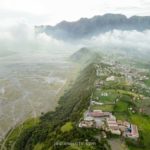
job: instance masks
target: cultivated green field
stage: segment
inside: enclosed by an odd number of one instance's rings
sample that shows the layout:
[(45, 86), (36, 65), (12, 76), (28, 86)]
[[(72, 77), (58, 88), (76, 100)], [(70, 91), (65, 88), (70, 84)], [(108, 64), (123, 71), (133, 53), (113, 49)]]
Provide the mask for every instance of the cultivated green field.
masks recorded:
[(114, 109), (114, 105), (109, 105), (105, 104), (107, 105), (93, 105), (92, 104), (91, 109), (95, 110), (99, 110), (112, 112)]

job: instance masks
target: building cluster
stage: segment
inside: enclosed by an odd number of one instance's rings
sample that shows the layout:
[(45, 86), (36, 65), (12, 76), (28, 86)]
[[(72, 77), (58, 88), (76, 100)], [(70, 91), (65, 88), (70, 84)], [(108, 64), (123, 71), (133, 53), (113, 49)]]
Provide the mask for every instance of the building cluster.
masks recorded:
[[(80, 120), (79, 125), (80, 128), (96, 128), (101, 130), (104, 135), (106, 134), (104, 133), (110, 133), (116, 135), (123, 136), (123, 137), (137, 140), (139, 138), (139, 134), (137, 126), (127, 121), (117, 120), (116, 116), (115, 116), (110, 112), (105, 112), (101, 110), (91, 110), (89, 106), (89, 110), (88, 110), (84, 113), (84, 117)], [(95, 82), (95, 88), (99, 90), (106, 83), (110, 81), (123, 81), (127, 79), (130, 83), (134, 81), (132, 80), (136, 77), (138, 78), (137, 71), (133, 71), (130, 67), (126, 66), (122, 66), (121, 64), (115, 64), (115, 62), (111, 62), (113, 63), (105, 66), (102, 62), (102, 64), (97, 64), (95, 65), (96, 69), (96, 74), (98, 78)], [(97, 101), (91, 100), (90, 105), (102, 105), (107, 104)], [(106, 92), (102, 92), (101, 95), (103, 97), (107, 97), (109, 94)], [(118, 72), (123, 72), (123, 74), (121, 76), (117, 77), (116, 74)], [(106, 77), (105, 80), (102, 80), (98, 77), (100, 77), (102, 76)], [(140, 75), (140, 77), (144, 78), (145, 79), (149, 79), (145, 76)], [(111, 103), (111, 105), (116, 103), (117, 100)], [(134, 111), (133, 108), (128, 108), (131, 110), (129, 111)], [(95, 100), (98, 100), (99, 98), (100, 97), (96, 97)]]
[[(112, 62), (108, 64), (107, 60), (106, 62), (101, 62), (101, 63), (96, 65), (96, 73), (97, 77), (108, 75), (110, 75), (110, 76), (106, 78), (106, 81), (116, 81), (115, 76), (114, 76), (111, 74), (119, 72), (120, 74), (121, 75), (125, 77), (125, 79), (128, 83), (132, 83), (136, 81), (150, 80), (149, 79), (148, 75), (147, 77), (148, 69), (138, 69), (134, 67), (128, 66), (127, 64), (123, 64), (125, 65), (118, 63), (120, 62), (113, 62), (112, 60)], [(105, 64), (107, 64), (107, 66), (103, 68), (104, 63)]]
[(84, 118), (80, 120), (79, 125), (80, 128), (96, 128), (101, 129), (107, 133), (107, 132), (111, 132), (113, 134), (117, 135), (121, 135), (127, 138), (138, 139), (139, 137), (138, 129), (137, 126), (130, 123), (126, 121), (117, 120), (116, 117), (109, 112), (104, 112), (101, 110), (94, 110), (92, 111), (86, 111), (84, 114)]

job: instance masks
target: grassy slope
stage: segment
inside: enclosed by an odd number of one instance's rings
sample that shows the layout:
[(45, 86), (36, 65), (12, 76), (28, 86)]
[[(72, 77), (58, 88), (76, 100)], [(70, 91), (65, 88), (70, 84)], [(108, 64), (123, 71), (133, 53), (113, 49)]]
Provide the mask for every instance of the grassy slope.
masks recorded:
[(64, 132), (68, 132), (72, 130), (73, 129), (72, 122), (67, 122), (61, 127), (61, 131)]
[(31, 118), (33, 119), (29, 119), (27, 120), (23, 123), (17, 126), (14, 130), (10, 130), (10, 132), (8, 134), (7, 139), (4, 140), (7, 140), (2, 142), (5, 142), (5, 147), (6, 145), (7, 149), (9, 149), (13, 148), (14, 143), (15, 145), (16, 139), (19, 137), (20, 133), (21, 135), (23, 131), (36, 125), (39, 123), (39, 119), (37, 118)]
[[(150, 79), (146, 80), (144, 80), (144, 83), (148, 86), (150, 86)], [(149, 77), (150, 77), (150, 76), (149, 75)]]

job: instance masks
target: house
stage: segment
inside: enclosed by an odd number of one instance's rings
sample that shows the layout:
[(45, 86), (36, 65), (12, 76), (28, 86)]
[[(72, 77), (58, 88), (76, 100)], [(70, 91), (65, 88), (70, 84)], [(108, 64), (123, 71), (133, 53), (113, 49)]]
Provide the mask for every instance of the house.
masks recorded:
[(130, 128), (129, 126), (125, 132), (125, 136), (129, 138), (135, 139), (139, 138), (139, 136), (138, 129), (136, 125), (130, 124)]
[(119, 127), (119, 129), (121, 132), (125, 132), (126, 128), (126, 127), (123, 122), (124, 121), (118, 120), (117, 119), (117, 123)]
[(98, 79), (95, 83), (96, 88), (100, 88), (100, 81)]
[(104, 83), (104, 82), (100, 80), (96, 80), (95, 84), (96, 88), (100, 88)]
[(123, 121), (121, 120), (117, 120), (117, 124), (119, 125), (123, 125)]
[(95, 101), (91, 101), (91, 105), (95, 105), (93, 104), (98, 105), (103, 105), (104, 103), (97, 102)]
[(110, 126), (109, 128), (112, 134), (121, 135), (121, 132), (117, 126)]
[(112, 134), (121, 135), (121, 131), (119, 130), (119, 126), (118, 125), (115, 117), (113, 115), (111, 118), (107, 118), (106, 121), (106, 122), (108, 129)]
[(111, 113), (109, 112), (103, 112), (100, 110), (95, 110), (91, 112), (89, 112), (89, 116), (102, 118), (106, 118), (110, 117)]
[(106, 77), (106, 81), (114, 81), (115, 79), (115, 77), (113, 76), (111, 76), (107, 78)]
[(112, 114), (107, 114), (104, 112), (101, 111), (103, 110), (95, 110), (91, 111), (86, 111), (84, 114), (84, 120), (94, 120), (95, 122), (95, 128), (101, 128), (104, 124), (105, 118), (110, 116)]
[(125, 127), (130, 127), (130, 123), (126, 121), (124, 121), (123, 124)]
[(93, 117), (87, 116), (83, 119), (86, 121), (90, 121), (94, 120)]
[(93, 120), (83, 120), (79, 123), (79, 127), (82, 128), (94, 128), (95, 126), (95, 121)]
[(119, 125), (119, 129), (123, 134), (126, 130), (126, 127), (122, 125)]
[(102, 93), (101, 92), (101, 96), (103, 96), (107, 97), (108, 95), (108, 93), (106, 92)]

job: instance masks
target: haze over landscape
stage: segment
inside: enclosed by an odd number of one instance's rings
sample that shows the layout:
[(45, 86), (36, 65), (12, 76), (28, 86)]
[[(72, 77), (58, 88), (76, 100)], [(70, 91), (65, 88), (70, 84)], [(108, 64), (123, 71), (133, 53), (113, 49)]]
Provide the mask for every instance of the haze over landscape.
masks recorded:
[[(89, 101), (94, 92), (93, 86), (97, 80), (102, 80), (106, 82), (107, 78), (94, 77), (92, 69), (97, 67), (91, 67), (90, 64), (97, 64), (101, 70), (108, 78), (116, 75), (118, 84), (114, 85), (109, 85), (112, 89), (118, 87), (122, 90), (130, 90), (138, 92), (144, 97), (144, 103), (140, 105), (145, 110), (144, 115), (140, 116), (148, 125), (150, 112), (148, 111), (149, 105), (150, 89), (149, 85), (150, 69), (149, 65), (150, 49), (150, 2), (147, 0), (134, 0), (130, 1), (114, 0), (94, 0), (90, 1), (84, 0), (80, 1), (66, 0), (61, 1), (43, 0), (25, 0), (0, 0), (0, 142), (0, 147), (2, 150), (7, 149), (12, 149), (19, 150), (19, 145), (24, 149), (32, 149), (37, 150), (47, 149), (48, 145), (51, 149), (62, 150), (64, 149), (46, 144), (52, 142), (55, 137), (59, 141), (65, 132), (59, 133), (60, 126), (68, 121), (76, 128), (76, 124), (78, 117), (83, 113), (82, 109), (86, 110)], [(16, 135), (17, 126), (30, 118), (38, 118), (40, 123), (35, 126), (29, 123), (29, 130), (24, 132), (24, 127), (19, 128)], [(146, 139), (145, 133), (150, 131), (149, 126), (145, 127), (140, 127), (145, 143), (145, 150), (150, 149), (150, 144)], [(140, 102), (135, 103), (130, 106), (131, 102), (127, 102), (129, 109), (133, 107), (139, 118)], [(26, 133), (33, 131), (32, 136), (35, 130), (35, 137), (42, 137), (32, 142), (30, 139), (26, 141)], [(118, 115), (115, 106), (112, 112), (116, 116), (135, 123), (131, 113), (130, 120), (119, 116), (121, 113), (125, 114), (126, 109)], [(142, 150), (129, 144), (123, 143), (127, 149), (136, 150)], [(108, 145), (114, 146), (114, 141), (108, 140)], [(99, 144), (107, 149), (106, 142), (103, 146), (101, 139)], [(125, 94), (132, 99), (134, 94)], [(142, 80), (137, 80), (139, 74)], [(108, 84), (103, 90), (108, 90)], [(122, 92), (117, 98), (122, 98)], [(79, 86), (78, 80), (83, 83)], [(52, 110), (55, 113), (49, 114)], [(76, 139), (81, 139), (77, 135)], [(53, 123), (51, 128), (49, 124)], [(95, 131), (91, 132), (92, 136)], [(131, 90), (128, 86), (132, 86)], [(137, 87), (142, 90), (137, 90)], [(59, 136), (55, 135), (58, 132)], [(145, 78), (148, 80), (146, 83)], [(79, 99), (83, 100), (78, 102)], [(52, 132), (56, 130), (56, 133)], [(118, 150), (124, 150), (119, 148)], [(52, 139), (52, 141), (47, 140)]]

